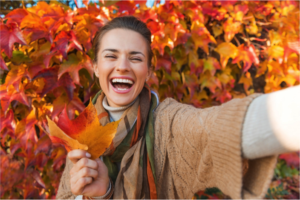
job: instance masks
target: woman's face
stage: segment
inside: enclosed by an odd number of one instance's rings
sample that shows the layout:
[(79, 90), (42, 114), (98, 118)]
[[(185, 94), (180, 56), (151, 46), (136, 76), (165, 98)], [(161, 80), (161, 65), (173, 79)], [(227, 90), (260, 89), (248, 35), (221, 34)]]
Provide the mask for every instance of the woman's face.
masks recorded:
[(131, 30), (117, 28), (109, 31), (103, 35), (97, 56), (97, 62), (94, 66), (95, 75), (99, 78), (100, 85), (107, 98), (109, 105), (113, 107), (119, 107), (127, 105), (133, 101), (140, 93), (149, 74), (147, 63), (148, 58), (146, 41), (141, 34)]

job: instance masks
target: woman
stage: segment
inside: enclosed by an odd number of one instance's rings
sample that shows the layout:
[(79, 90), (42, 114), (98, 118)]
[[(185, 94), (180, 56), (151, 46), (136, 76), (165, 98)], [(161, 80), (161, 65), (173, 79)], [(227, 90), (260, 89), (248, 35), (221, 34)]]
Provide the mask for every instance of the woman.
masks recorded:
[[(220, 106), (204, 109), (197, 109), (191, 106), (179, 103), (169, 98), (160, 103), (155, 93), (145, 84), (151, 73), (150, 69), (152, 56), (151, 47), (151, 33), (144, 23), (131, 16), (116, 18), (106, 24), (95, 37), (94, 42), (95, 57), (94, 64), (94, 71), (99, 80), (103, 92), (97, 94), (93, 101), (99, 115), (102, 126), (111, 121), (122, 119), (118, 127), (117, 133), (110, 147), (100, 159), (93, 160), (89, 159), (90, 155), (82, 150), (74, 150), (68, 153), (66, 165), (56, 198), (114, 198), (120, 199), (153, 198), (190, 198), (198, 191), (210, 187), (217, 187), (232, 198), (260, 198), (264, 197), (272, 177), (276, 161), (276, 154), (291, 151), (299, 150), (299, 129), (293, 128), (298, 125), (295, 120), (299, 120), (300, 109), (295, 98), (299, 98), (299, 87), (290, 88), (276, 93), (265, 95), (254, 94), (242, 99), (234, 99)], [(285, 104), (296, 104), (290, 109), (280, 108), (282, 98), (287, 98)], [(291, 113), (295, 116), (288, 126), (278, 116), (290, 119)], [(270, 110), (275, 112), (270, 118)]]

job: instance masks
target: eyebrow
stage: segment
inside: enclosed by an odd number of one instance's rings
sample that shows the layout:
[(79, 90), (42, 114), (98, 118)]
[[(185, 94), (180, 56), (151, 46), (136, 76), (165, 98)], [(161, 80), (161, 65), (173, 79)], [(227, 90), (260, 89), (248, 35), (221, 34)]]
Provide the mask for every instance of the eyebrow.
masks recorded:
[(133, 55), (140, 54), (144, 56), (145, 58), (145, 55), (141, 52), (136, 51), (132, 51), (128, 54)]
[[(136, 51), (132, 51), (128, 54), (133, 55), (140, 54), (144, 56), (145, 58), (145, 56), (142, 52)], [(120, 52), (116, 49), (105, 49), (101, 52), (103, 53), (104, 51), (108, 51), (116, 53)]]

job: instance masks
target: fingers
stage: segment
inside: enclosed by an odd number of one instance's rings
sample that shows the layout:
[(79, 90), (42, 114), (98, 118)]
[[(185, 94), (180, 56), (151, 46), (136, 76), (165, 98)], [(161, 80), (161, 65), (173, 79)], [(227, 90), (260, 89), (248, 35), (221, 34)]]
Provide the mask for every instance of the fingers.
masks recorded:
[(76, 162), (82, 158), (89, 158), (92, 156), (87, 152), (83, 150), (77, 149), (75, 150), (73, 150), (68, 153), (68, 157), (71, 161), (73, 164), (78, 163)]
[(93, 169), (97, 170), (98, 166), (97, 162), (93, 160), (86, 158), (81, 158), (73, 167), (70, 172), (70, 175), (74, 174), (72, 173), (77, 173), (79, 171), (83, 168), (84, 168), (84, 167)]
[(85, 168), (83, 168), (78, 172), (71, 175), (71, 184), (76, 184), (81, 178), (86, 177), (90, 177), (96, 179), (98, 175), (98, 171), (93, 169), (84, 167)]
[[(83, 157), (74, 165), (73, 166), (70, 172), (71, 177), (70, 181), (71, 189), (72, 193), (76, 195), (86, 195), (88, 194), (92, 196), (101, 196), (103, 192), (105, 193), (107, 189), (109, 182), (108, 171), (106, 165), (98, 158), (94, 160), (89, 159), (85, 157)], [(78, 152), (81, 153), (83, 152)]]
[(92, 178), (93, 177), (81, 177), (75, 184), (71, 184), (71, 190), (74, 195), (81, 195), (83, 190), (85, 186), (89, 184), (93, 181)]
[(91, 183), (92, 183), (93, 179), (96, 179), (98, 175), (98, 173), (96, 170), (89, 168), (83, 167), (79, 172), (75, 173), (72, 175), (70, 180), (71, 190), (73, 194), (78, 195), (82, 194), (82, 192), (85, 186)]

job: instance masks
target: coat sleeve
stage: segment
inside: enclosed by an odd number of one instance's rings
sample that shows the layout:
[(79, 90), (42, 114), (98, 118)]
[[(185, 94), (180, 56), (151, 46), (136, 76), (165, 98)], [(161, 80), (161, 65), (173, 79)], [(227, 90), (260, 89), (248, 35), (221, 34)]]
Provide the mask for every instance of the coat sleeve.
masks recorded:
[(75, 199), (76, 195), (75, 195), (71, 192), (70, 185), (70, 175), (69, 173), (72, 168), (73, 165), (71, 161), (66, 156), (66, 163), (65, 168), (62, 175), (56, 197), (56, 199)]
[(254, 94), (242, 99), (234, 99), (222, 105), (204, 109), (197, 109), (192, 106), (179, 103), (172, 99), (167, 99), (161, 103), (155, 112), (155, 143), (154, 147), (155, 169), (157, 184), (157, 190), (158, 198), (179, 198), (181, 199), (192, 198), (194, 193), (207, 188), (217, 187), (225, 194), (234, 199), (249, 198), (263, 198), (269, 186), (277, 160), (277, 156), (272, 156), (248, 161), (242, 158), (242, 153), (241, 140), (243, 124), (247, 109), (252, 100), (260, 94)]

